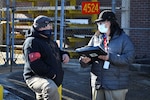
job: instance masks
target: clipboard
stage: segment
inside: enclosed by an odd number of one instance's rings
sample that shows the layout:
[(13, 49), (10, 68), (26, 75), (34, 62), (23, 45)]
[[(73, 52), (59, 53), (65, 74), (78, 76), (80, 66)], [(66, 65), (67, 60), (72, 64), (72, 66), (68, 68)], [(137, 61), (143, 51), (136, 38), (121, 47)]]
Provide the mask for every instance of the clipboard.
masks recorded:
[(94, 60), (94, 61), (99, 60), (98, 57), (100, 55), (107, 55), (107, 51), (106, 53), (105, 51), (102, 47), (98, 46), (83, 46), (85, 47), (77, 48), (75, 51), (81, 56), (86, 56)]

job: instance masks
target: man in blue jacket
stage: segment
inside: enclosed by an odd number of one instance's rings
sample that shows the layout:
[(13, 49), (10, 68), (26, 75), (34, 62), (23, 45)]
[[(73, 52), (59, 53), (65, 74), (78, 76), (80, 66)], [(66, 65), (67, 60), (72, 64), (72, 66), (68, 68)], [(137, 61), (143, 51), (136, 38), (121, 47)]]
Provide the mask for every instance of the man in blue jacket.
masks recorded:
[(24, 70), (23, 77), (24, 75), (24, 79), (29, 88), (33, 90), (35, 92), (37, 100), (59, 100), (59, 95), (57, 89), (60, 85), (61, 83), (62, 85), (63, 77), (64, 73), (62, 67), (62, 62), (65, 63), (69, 62), (69, 53), (64, 51), (60, 50), (56, 42), (54, 42), (51, 38), (51, 32), (53, 28), (52, 24), (52, 20), (49, 17), (40, 15), (41, 16), (37, 16), (34, 20), (34, 22), (26, 37), (26, 39), (23, 45), (23, 52), (25, 60)]

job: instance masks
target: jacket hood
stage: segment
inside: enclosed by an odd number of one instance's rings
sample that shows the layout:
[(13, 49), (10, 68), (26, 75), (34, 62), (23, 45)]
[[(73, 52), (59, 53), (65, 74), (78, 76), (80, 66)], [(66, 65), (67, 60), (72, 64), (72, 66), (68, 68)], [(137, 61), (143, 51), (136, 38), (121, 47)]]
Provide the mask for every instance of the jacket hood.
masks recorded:
[(40, 35), (41, 32), (34, 28), (34, 26), (32, 26), (25, 35), (26, 38), (30, 37), (34, 37), (39, 38), (44, 40), (49, 41), (50, 38), (46, 38)]
[(39, 37), (40, 35), (39, 36), (39, 31), (37, 30), (32, 26), (25, 35), (26, 39), (28, 37)]

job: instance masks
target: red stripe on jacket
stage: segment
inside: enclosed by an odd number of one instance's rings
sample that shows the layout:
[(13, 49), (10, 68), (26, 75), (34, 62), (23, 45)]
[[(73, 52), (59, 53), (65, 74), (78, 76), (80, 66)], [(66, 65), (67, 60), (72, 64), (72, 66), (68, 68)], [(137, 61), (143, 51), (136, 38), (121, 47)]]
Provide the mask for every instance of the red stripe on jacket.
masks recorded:
[(41, 55), (39, 52), (34, 52), (29, 54), (29, 58), (30, 62), (32, 62), (38, 59), (40, 59)]

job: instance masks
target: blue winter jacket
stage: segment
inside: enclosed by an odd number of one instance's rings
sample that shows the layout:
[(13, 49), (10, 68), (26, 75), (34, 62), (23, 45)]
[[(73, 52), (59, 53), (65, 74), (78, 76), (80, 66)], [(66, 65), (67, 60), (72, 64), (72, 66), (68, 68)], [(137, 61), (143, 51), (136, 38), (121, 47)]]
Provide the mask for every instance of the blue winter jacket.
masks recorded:
[[(129, 72), (128, 68), (130, 64), (131, 64), (134, 59), (134, 48), (133, 44), (127, 35), (122, 31), (122, 33), (120, 34), (114, 34), (112, 38), (110, 40), (108, 46), (109, 61), (108, 59), (109, 63), (110, 61), (109, 69), (105, 69), (103, 68), (104, 62), (103, 60), (96, 61), (91, 63), (91, 85), (92, 87), (108, 89), (109, 90), (121, 89), (125, 89), (128, 87), (129, 79)], [(101, 33), (99, 36), (94, 35), (91, 39), (89, 43), (87, 44), (90, 46), (95, 46), (99, 45), (103, 47), (104, 47), (103, 42), (103, 38)], [(85, 64), (83, 63), (81, 63), (81, 66), (85, 66)]]

